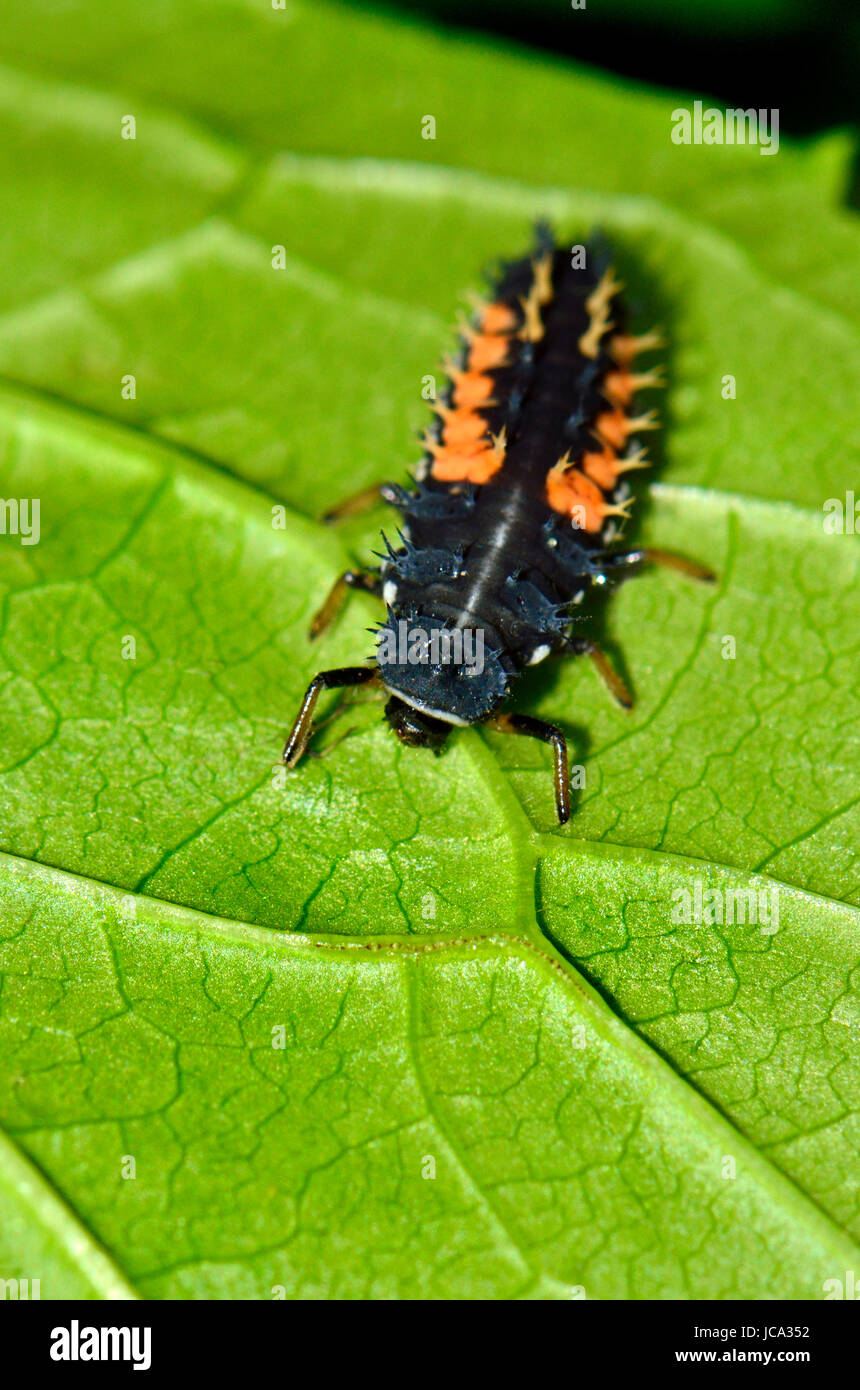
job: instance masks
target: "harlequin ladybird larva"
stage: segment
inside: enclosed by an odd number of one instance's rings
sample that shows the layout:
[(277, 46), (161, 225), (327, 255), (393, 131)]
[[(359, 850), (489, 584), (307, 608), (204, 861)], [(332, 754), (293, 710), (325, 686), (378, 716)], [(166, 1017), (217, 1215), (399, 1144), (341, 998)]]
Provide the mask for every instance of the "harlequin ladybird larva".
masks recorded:
[(312, 624), (311, 637), (318, 636), (337, 613), (349, 587), (380, 595), (388, 607), (371, 664), (321, 671), (309, 685), (282, 756), (294, 768), (307, 748), (315, 705), (322, 690), (370, 684), (387, 691), (386, 718), (403, 743), (440, 750), (453, 726), (482, 722), (498, 730), (534, 736), (553, 748), (556, 809), (560, 824), (570, 817), (567, 745), (561, 729), (527, 715), (499, 710), (522, 671), (553, 654), (587, 654), (620, 704), (633, 704), (628, 690), (589, 633), (594, 614), (576, 608), (584, 598), (646, 562), (666, 564), (701, 580), (714, 578), (708, 570), (672, 552), (620, 548), (616, 519), (628, 518), (631, 499), (626, 474), (648, 465), (637, 436), (657, 426), (655, 411), (636, 415), (632, 401), (639, 390), (663, 385), (660, 368), (634, 372), (634, 358), (663, 344), (656, 330), (636, 338), (628, 332), (617, 280), (603, 248), (589, 247), (582, 268), (540, 223), (533, 253), (502, 265), (488, 296), (461, 330), (461, 351), (446, 364), (448, 379), (424, 439), (426, 454), (414, 473), (414, 491), (389, 483), (348, 500), (326, 519), (351, 514), (381, 497), (401, 513), (398, 546), (385, 541), (379, 569), (341, 574)]

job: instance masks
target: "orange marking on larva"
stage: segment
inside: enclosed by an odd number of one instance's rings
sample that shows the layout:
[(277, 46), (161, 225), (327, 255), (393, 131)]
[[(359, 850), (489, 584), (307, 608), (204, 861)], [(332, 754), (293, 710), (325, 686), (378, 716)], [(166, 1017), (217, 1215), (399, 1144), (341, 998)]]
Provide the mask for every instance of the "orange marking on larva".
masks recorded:
[(509, 306), (501, 302), (486, 304), (480, 315), (480, 331), (485, 334), (510, 334), (518, 325), (519, 320), (516, 311)]
[(633, 418), (627, 417), (621, 409), (616, 409), (611, 412), (602, 414), (595, 420), (595, 432), (601, 443), (607, 443), (616, 450), (621, 448), (632, 433), (641, 430), (655, 429), (659, 427), (656, 411), (649, 411), (645, 415)]
[(443, 439), (446, 444), (456, 444), (471, 440), (479, 439), (487, 433), (487, 422), (482, 415), (467, 408), (453, 410), (448, 407), (437, 405), (436, 409), (443, 420)]
[(495, 457), (492, 451), (487, 451), (483, 454), (466, 459), (437, 460), (432, 467), (432, 476), (440, 482), (469, 482), (476, 486), (485, 485), (499, 470), (501, 464)]
[(462, 372), (455, 378), (455, 383), (452, 400), (457, 407), (474, 408), (495, 404), (491, 394), (494, 388), (493, 377), (482, 373)]
[(609, 352), (615, 362), (622, 367), (629, 366), (637, 355), (642, 352), (664, 347), (666, 343), (661, 330), (657, 327), (645, 334), (638, 336), (624, 334), (614, 335), (609, 344)]
[(622, 410), (616, 409), (612, 412), (600, 414), (595, 421), (595, 433), (601, 442), (607, 443), (614, 449), (620, 449), (626, 441), (629, 434), (629, 420)]
[(488, 447), (488, 440), (480, 438), (462, 441), (455, 446), (449, 443), (436, 440), (426, 431), (423, 441), (425, 448), (435, 459), (456, 453), (459, 456), (467, 456), (481, 452)]
[(510, 341), (507, 337), (499, 335), (477, 334), (471, 339), (468, 360), (468, 367), (470, 371), (481, 372), (486, 370), (500, 367), (508, 364), (508, 352)]
[(603, 383), (603, 394), (614, 406), (623, 407), (629, 404), (634, 394), (633, 375), (625, 369), (621, 370), (608, 372)]
[(457, 366), (450, 357), (445, 357), (443, 364), (444, 369), (454, 384), (453, 401), (457, 407), (475, 407), (496, 403), (491, 400), (491, 393), (494, 387), (494, 382), (492, 377), (483, 373), (469, 371)]
[(582, 468), (585, 474), (605, 492), (611, 492), (616, 485), (618, 473), (618, 455), (607, 445), (600, 453), (586, 452), (582, 459)]
[(479, 486), (486, 483), (501, 469), (505, 455), (505, 439), (504, 432), (499, 436), (493, 436), (491, 445), (485, 442), (453, 448), (437, 446), (431, 450), (434, 454), (432, 476), (442, 482), (469, 482)]
[(639, 450), (635, 454), (619, 458), (615, 452), (607, 445), (600, 453), (588, 452), (583, 455), (582, 468), (586, 475), (590, 478), (605, 492), (613, 491), (621, 474), (650, 466), (644, 450)]
[(607, 505), (599, 487), (570, 464), (569, 456), (565, 455), (549, 471), (546, 482), (546, 493), (549, 504), (556, 512), (569, 516), (575, 528), (593, 532), (600, 532)]
[(642, 389), (663, 388), (666, 384), (662, 366), (658, 366), (646, 373), (632, 373), (627, 368), (607, 373), (603, 385), (603, 394), (613, 405), (628, 406), (635, 392)]

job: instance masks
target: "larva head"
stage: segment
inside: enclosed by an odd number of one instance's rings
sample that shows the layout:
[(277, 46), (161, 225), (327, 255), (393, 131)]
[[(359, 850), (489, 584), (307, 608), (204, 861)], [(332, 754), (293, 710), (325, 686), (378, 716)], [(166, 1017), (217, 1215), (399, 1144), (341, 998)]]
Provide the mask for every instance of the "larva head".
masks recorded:
[(385, 705), (385, 716), (400, 740), (408, 746), (430, 748), (436, 753), (440, 752), (451, 730), (451, 725), (427, 715), (409, 706), (393, 694)]
[[(489, 647), (482, 627), (449, 627), (438, 617), (412, 612), (406, 617), (391, 615), (379, 630), (376, 658), (383, 684), (399, 704), (437, 725), (468, 725), (486, 718), (507, 695), (508, 677), (498, 653)], [(389, 720), (400, 735), (404, 736), (387, 710)]]

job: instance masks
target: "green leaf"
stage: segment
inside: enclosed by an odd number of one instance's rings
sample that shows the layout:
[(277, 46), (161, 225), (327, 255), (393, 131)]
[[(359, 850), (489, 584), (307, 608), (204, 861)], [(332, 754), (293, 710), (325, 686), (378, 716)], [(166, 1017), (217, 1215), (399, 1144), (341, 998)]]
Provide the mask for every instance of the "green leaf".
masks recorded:
[[(762, 155), (759, 146), (681, 147), (671, 143), (672, 111), (704, 94), (650, 93), (530, 51), (526, 59), (480, 38), (456, 38), (323, 0), (290, 0), (282, 11), (245, 0), (158, 0), (156, 23), (151, 5), (118, 9), (112, 0), (90, 0), (57, 7), (52, 0), (0, 0), (5, 60), (33, 73), (66, 78), (114, 96), (113, 132), (123, 112), (137, 113), (142, 139), (166, 111), (182, 114), (205, 143), (223, 139), (225, 157), (242, 152), (244, 167), (234, 187), (238, 199), (280, 151), (425, 162), (433, 166), (457, 166), (553, 186), (658, 197), (738, 240), (755, 262), (787, 283), (801, 285), (837, 311), (860, 312), (860, 300), (850, 231), (836, 205), (846, 194), (857, 141), (842, 135), (795, 148), (782, 137), (777, 155)], [(436, 119), (436, 139), (421, 139), (421, 122), (428, 113)], [(76, 197), (67, 212), (72, 219), (88, 217), (87, 203)], [(749, 204), (768, 222), (765, 234)], [(244, 80), (236, 81), (240, 53)]]
[[(90, 1234), (57, 1198), (38, 1170), (24, 1159), (19, 1149), (4, 1136), (0, 1135), (0, 1259), (5, 1299), (100, 1299), (121, 1300), (135, 1297), (133, 1291), (92, 1238)], [(12, 1083), (20, 1083), (20, 1078), (12, 1075)]]
[[(822, 504), (845, 496), (859, 348), (848, 282), (856, 280), (858, 229), (831, 205), (848, 144), (838, 135), (807, 151), (679, 150), (668, 141), (670, 100), (323, 5), (270, 13), (237, 3), (165, 5), (145, 47), (138, 13), (70, 5), (37, 34), (30, 10), (10, 14), (8, 56), (22, 67), (0, 79), (7, 276), (0, 295), (0, 463), (3, 498), (39, 497), (41, 540), (0, 535), (0, 847), (0, 1116), (11, 1154), (0, 1189), (0, 1277), (40, 1278), (58, 1295), (452, 1297), (814, 1297), (855, 1260), (858, 1229), (858, 728), (856, 536), (825, 533)], [(662, 320), (670, 339), (664, 455), (637, 519), (636, 539), (698, 556), (719, 570), (713, 589), (654, 571), (619, 589), (607, 612), (606, 641), (639, 696), (632, 715), (611, 707), (590, 668), (574, 663), (529, 674), (520, 705), (564, 722), (586, 779), (569, 827), (555, 826), (546, 749), (472, 729), (459, 731), (440, 760), (396, 744), (373, 703), (352, 707), (319, 735), (316, 758), (286, 777), (277, 764), (284, 733), (311, 672), (368, 655), (375, 603), (361, 596), (314, 648), (306, 624), (338, 570), (373, 547), (383, 513), (332, 532), (313, 519), (334, 499), (413, 463), (424, 373), (437, 371), (459, 296), (491, 257), (519, 250), (538, 212), (576, 241), (598, 223), (610, 232), (639, 327)], [(778, 893), (779, 929), (673, 921), (675, 895), (713, 889)], [(438, 141), (419, 138), (423, 112), (437, 112)], [(119, 140), (120, 116), (132, 112), (138, 139)]]
[[(0, 1092), (7, 1125), (71, 1199), (109, 1249), (117, 1250), (141, 1294), (162, 1297), (689, 1297), (817, 1297), (826, 1279), (843, 1277), (855, 1250), (823, 1215), (544, 949), (504, 938), (368, 943), (295, 939), (131, 897), (56, 872), (10, 860), (0, 868), (7, 911), (5, 963), (11, 977), (2, 1034)], [(129, 1154), (136, 1158), (134, 1180), (119, 1176)]]

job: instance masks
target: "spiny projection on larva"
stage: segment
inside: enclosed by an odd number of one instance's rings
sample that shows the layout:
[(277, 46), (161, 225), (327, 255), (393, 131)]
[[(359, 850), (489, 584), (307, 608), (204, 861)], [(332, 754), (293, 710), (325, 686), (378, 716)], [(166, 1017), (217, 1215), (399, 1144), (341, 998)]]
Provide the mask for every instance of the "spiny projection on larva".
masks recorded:
[(638, 413), (633, 404), (638, 392), (663, 385), (662, 368), (633, 369), (636, 358), (663, 345), (658, 331), (632, 335), (607, 246), (596, 241), (575, 257), (556, 243), (548, 226), (538, 224), (533, 252), (501, 265), (485, 298), (476, 301), (471, 319), (461, 324), (459, 352), (445, 363), (447, 378), (424, 438), (425, 452), (408, 490), (393, 482), (356, 495), (328, 514), (330, 521), (352, 514), (381, 497), (401, 514), (396, 546), (384, 536), (379, 566), (341, 574), (312, 623), (311, 637), (319, 636), (336, 615), (350, 587), (382, 597), (388, 614), (376, 632), (376, 653), (366, 664), (322, 671), (310, 683), (285, 746), (283, 760), (293, 768), (307, 749), (315, 706), (321, 691), (345, 686), (374, 685), (387, 693), (386, 718), (403, 743), (440, 751), (454, 726), (478, 724), (543, 740), (553, 749), (555, 798), (559, 824), (570, 818), (567, 746), (562, 729), (502, 707), (523, 670), (553, 655), (589, 655), (617, 701), (629, 708), (633, 698), (593, 638), (594, 605), (582, 601), (648, 562), (665, 564), (705, 580), (710, 571), (668, 552), (623, 548), (620, 530), (633, 502), (627, 475), (648, 465), (639, 436), (658, 426), (654, 410)]

